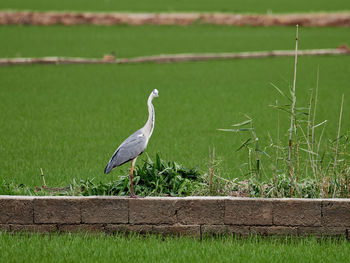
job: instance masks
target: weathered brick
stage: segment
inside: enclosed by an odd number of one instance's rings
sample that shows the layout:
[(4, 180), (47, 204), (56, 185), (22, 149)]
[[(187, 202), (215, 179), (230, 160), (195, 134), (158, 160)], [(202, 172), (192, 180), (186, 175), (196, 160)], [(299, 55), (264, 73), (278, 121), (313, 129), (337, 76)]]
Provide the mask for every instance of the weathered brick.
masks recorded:
[(232, 225), (272, 225), (272, 203), (270, 200), (264, 199), (237, 198), (230, 198), (225, 200), (225, 224)]
[(317, 237), (330, 236), (346, 236), (346, 228), (344, 227), (325, 227), (321, 226), (317, 227), (304, 227), (300, 226), (302, 227), (298, 227), (298, 235), (305, 236), (313, 236)]
[(126, 234), (133, 233), (144, 234), (151, 233), (152, 231), (152, 225), (137, 225), (119, 224), (107, 224), (105, 227), (106, 232), (109, 233), (121, 233)]
[(178, 224), (170, 225), (147, 225), (149, 224), (141, 225), (116, 224), (108, 224), (104, 227), (107, 233), (123, 233), (127, 234), (131, 233), (146, 234), (151, 233), (163, 235), (178, 235), (176, 236), (184, 235), (196, 237), (200, 236), (200, 225), (182, 225)]
[(34, 199), (34, 223), (55, 223), (68, 224), (81, 223), (81, 218), (80, 209), (81, 199), (67, 198), (61, 197), (63, 198), (51, 198), (42, 198)]
[(11, 224), (10, 227), (12, 232), (36, 232), (45, 233), (56, 232), (57, 230), (57, 226), (54, 224), (37, 224), (25, 225)]
[(128, 224), (108, 224), (104, 227), (106, 232), (111, 234), (118, 233), (126, 233), (127, 231)]
[(274, 225), (302, 226), (321, 226), (321, 201), (316, 200), (288, 199), (283, 200), (273, 200), (273, 221)]
[(251, 234), (255, 234), (267, 236), (274, 235), (283, 236), (287, 236), (291, 235), (296, 236), (297, 234), (297, 227), (277, 226), (251, 226), (250, 228), (250, 232)]
[(350, 200), (324, 200), (322, 203), (322, 225), (329, 226), (345, 226), (350, 227)]
[(228, 227), (227, 225), (202, 225), (201, 228), (201, 233), (202, 237), (209, 236), (217, 236), (222, 235), (229, 234)]
[(198, 199), (194, 199), (188, 198), (190, 199), (182, 199), (177, 202), (177, 221), (182, 224), (190, 225), (205, 224), (224, 224), (224, 215), (225, 211), (224, 204), (224, 199), (218, 200), (208, 198)]
[(229, 234), (233, 234), (233, 236), (248, 236), (250, 233), (250, 228), (249, 226), (239, 225), (230, 225), (226, 227), (228, 228), (227, 229)]
[(103, 224), (61, 224), (63, 225), (58, 225), (58, 230), (62, 232), (102, 232), (104, 231)]
[(128, 223), (128, 210), (129, 210), (128, 206), (128, 202), (129, 202), (128, 198), (112, 197), (95, 197), (91, 198), (87, 198), (82, 201), (81, 206), (82, 219), (82, 223)]
[(0, 223), (29, 224), (33, 223), (33, 198), (19, 197), (0, 197)]
[(174, 224), (176, 221), (176, 198), (172, 199), (173, 198), (149, 198), (145, 199), (141, 198), (139, 199), (129, 199), (129, 223), (134, 224)]
[(10, 231), (10, 225), (8, 224), (0, 224), (0, 231)]
[(200, 226), (198, 225), (184, 225), (176, 224), (174, 225), (154, 225), (152, 228), (152, 233), (164, 235), (187, 236), (196, 237), (200, 238)]

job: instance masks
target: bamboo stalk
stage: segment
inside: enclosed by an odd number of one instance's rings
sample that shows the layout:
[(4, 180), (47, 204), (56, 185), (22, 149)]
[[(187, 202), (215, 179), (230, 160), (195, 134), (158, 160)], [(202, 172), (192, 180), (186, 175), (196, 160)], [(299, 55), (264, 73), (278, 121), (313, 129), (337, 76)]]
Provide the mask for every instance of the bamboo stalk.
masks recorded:
[[(280, 138), (280, 122), (279, 111), (277, 111), (277, 143), (276, 152), (275, 169), (275, 174), (274, 178), (273, 178), (276, 191), (277, 198), (279, 198), (280, 197), (278, 189), (277, 180), (278, 173), (279, 161), (279, 156)], [(276, 106), (278, 106), (278, 100), (276, 100)]]
[(342, 100), (340, 110), (339, 121), (338, 125), (337, 142), (335, 152), (334, 164), (333, 169), (334, 170), (336, 169), (336, 165), (338, 152), (339, 144), (340, 134), (342, 118), (343, 105), (344, 101), (344, 94), (342, 94)]
[(212, 160), (212, 154), (210, 146), (209, 147), (209, 189), (211, 193), (212, 191), (212, 181), (213, 175)]
[[(318, 97), (319, 83), (319, 67), (318, 65), (317, 72), (316, 87), (315, 96), (313, 116), (312, 122), (311, 137), (311, 151), (314, 152), (314, 148), (315, 140), (314, 135), (315, 137), (315, 124), (317, 108)], [(317, 166), (315, 163), (315, 158), (312, 154), (312, 166), (314, 174), (315, 179), (317, 182)], [(318, 158), (316, 155), (316, 164), (318, 159)]]
[(46, 184), (44, 174), (42, 168), (40, 168), (41, 172), (41, 174), (43, 182), (43, 188), (46, 188)]
[[(279, 111), (277, 111), (277, 141), (276, 154), (275, 167), (276, 165), (275, 170), (275, 176), (277, 176), (278, 172), (278, 167), (279, 161), (278, 163), (279, 158), (279, 154), (280, 140), (280, 124)], [(278, 106), (278, 102), (276, 99), (276, 106)]]
[[(310, 138), (311, 120), (311, 112), (312, 108), (313, 94), (313, 89), (310, 94), (310, 98), (309, 102), (308, 111), (307, 130), (307, 135), (306, 140), (309, 150), (309, 151), (311, 150), (310, 143)], [(310, 152), (309, 153), (309, 157), (308, 161), (310, 162), (313, 172), (314, 172), (313, 165), (313, 160)], [(305, 169), (305, 173), (307, 177), (308, 175), (308, 165), (306, 165)]]
[(295, 56), (294, 71), (293, 83), (292, 92), (293, 97), (292, 100), (291, 117), (289, 133), (289, 150), (288, 159), (289, 163), (291, 161), (292, 147), (292, 136), (294, 124), (295, 107), (296, 101), (296, 78), (297, 68), (298, 48), (298, 25), (296, 25), (296, 46), (294, 56)]
[(292, 140), (293, 128), (295, 127), (294, 120), (295, 113), (296, 95), (296, 78), (297, 68), (298, 48), (298, 25), (296, 25), (296, 44), (294, 56), (295, 57), (294, 70), (293, 84), (292, 91), (292, 96), (291, 119), (290, 124), (289, 135), (289, 139), (288, 146), (289, 144), (288, 163), (289, 167), (290, 185), (290, 196), (292, 197), (293, 192), (294, 190), (292, 185), (293, 179), (293, 175), (295, 170), (291, 163), (292, 151)]

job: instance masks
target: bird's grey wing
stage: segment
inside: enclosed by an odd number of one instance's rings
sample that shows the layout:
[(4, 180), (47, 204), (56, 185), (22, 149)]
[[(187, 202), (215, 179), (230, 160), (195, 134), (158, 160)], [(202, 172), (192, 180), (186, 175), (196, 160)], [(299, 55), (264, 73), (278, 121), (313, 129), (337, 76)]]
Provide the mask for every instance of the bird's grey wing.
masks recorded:
[(145, 149), (147, 145), (147, 140), (143, 133), (139, 130), (138, 130), (126, 139), (118, 148), (115, 152), (107, 165), (105, 169), (105, 173), (109, 173), (112, 169), (125, 163), (131, 160), (132, 160), (141, 154)]
[(145, 150), (147, 141), (146, 137), (142, 134), (136, 136), (130, 137), (119, 147), (119, 151), (118, 152), (115, 156), (117, 159), (117, 166), (118, 166), (135, 158), (138, 156)]

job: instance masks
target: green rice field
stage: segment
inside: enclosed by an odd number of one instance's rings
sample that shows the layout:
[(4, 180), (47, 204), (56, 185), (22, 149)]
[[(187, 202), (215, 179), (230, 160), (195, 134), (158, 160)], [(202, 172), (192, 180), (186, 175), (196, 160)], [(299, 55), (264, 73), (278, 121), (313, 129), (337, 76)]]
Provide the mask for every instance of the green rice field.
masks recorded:
[[(129, 26), (125, 25), (117, 26), (95, 26), (91, 25), (71, 26), (57, 26), (0, 26), (0, 57), (23, 57), (58, 56), (101, 57), (105, 54), (114, 51), (117, 57), (128, 57), (180, 53), (223, 52), (235, 52), (269, 50), (293, 50), (295, 46), (295, 27), (238, 27), (207, 25), (177, 26)], [(319, 28), (305, 28), (301, 27), (299, 31), (299, 49), (334, 48), (343, 44), (350, 45), (350, 28), (333, 28), (329, 27)], [(293, 58), (290, 58), (292, 68), (286, 74), (293, 73)]]
[[(152, 159), (158, 151), (163, 159), (176, 161), (188, 167), (198, 166), (201, 171), (206, 172), (208, 165), (208, 146), (216, 147), (216, 158), (221, 161), (218, 170), (220, 175), (229, 178), (241, 177), (238, 168), (245, 159), (247, 154), (234, 152), (247, 136), (217, 131), (218, 128), (230, 128), (231, 124), (244, 120), (244, 112), (254, 119), (261, 146), (269, 145), (268, 134), (275, 136), (277, 128), (277, 112), (269, 107), (277, 99), (285, 102), (272, 86), (271, 82), (287, 93), (292, 83), (294, 58), (268, 58), (258, 59), (227, 61), (193, 62), (173, 64), (105, 65), (43, 65), (0, 67), (0, 110), (1, 116), (0, 135), (0, 177), (17, 184), (23, 183), (32, 186), (41, 185), (40, 168), (44, 168), (48, 185), (67, 185), (74, 179), (95, 178), (102, 181), (108, 181), (128, 172), (129, 165), (122, 166), (107, 176), (103, 174), (103, 170), (110, 157), (119, 144), (134, 131), (143, 126), (147, 118), (146, 100), (150, 92), (155, 88), (159, 89), (160, 97), (154, 100), (156, 115), (155, 129), (146, 152)], [(114, 50), (118, 57), (129, 57), (167, 53), (230, 52), (294, 48), (295, 29), (291, 27), (245, 28), (195, 25), (186, 27), (164, 26), (117, 27), (77, 26), (72, 27), (56, 26), (49, 27), (21, 26), (0, 27), (0, 57), (80, 56), (85, 57), (99, 57)], [(350, 56), (299, 57), (297, 87), (298, 106), (307, 106), (309, 90), (316, 87), (316, 71), (320, 68), (319, 102), (317, 122), (328, 120), (325, 137), (336, 138), (341, 95), (345, 94), (344, 114), (342, 132), (349, 131), (350, 124), (347, 117), (350, 111), (348, 82), (350, 71)], [(299, 49), (322, 48), (333, 48), (341, 44), (350, 45), (350, 32), (348, 28), (300, 28)], [(281, 114), (281, 130), (286, 136), (289, 122), (287, 115)], [(145, 154), (138, 159), (138, 163), (147, 158)]]
[(54, 258), (54, 262), (260, 262), (278, 263), (285, 262), (348, 262), (348, 256), (350, 252), (350, 244), (346, 239), (334, 240), (319, 240), (312, 238), (297, 239), (287, 238), (281, 239), (252, 237), (243, 239), (234, 239), (227, 237), (215, 239), (210, 238), (201, 240), (189, 238), (174, 238), (168, 237), (163, 239), (157, 236), (150, 236), (146, 238), (137, 235), (126, 237), (116, 236), (77, 234), (46, 235), (34, 234), (20, 234), (16, 235), (0, 232), (0, 250), (2, 262), (48, 262)]
[(180, 0), (175, 1), (167, 0), (149, 0), (145, 1), (129, 0), (120, 0), (116, 1), (108, 0), (99, 1), (85, 0), (76, 0), (72, 1), (68, 0), (57, 1), (33, 0), (29, 1), (17, 0), (2, 0), (0, 4), (0, 9), (31, 10), (37, 10), (41, 11), (52, 10), (59, 10), (63, 11), (67, 10), (86, 11), (114, 11), (153, 12), (165, 12), (183, 11), (188, 12), (195, 11), (216, 12), (224, 12), (259, 13), (268, 13), (305, 12), (310, 12), (350, 10), (349, 2), (345, 0), (323, 1), (312, 0), (306, 1), (299, 0), (293, 1), (279, 0), (271, 0), (263, 2), (258, 0), (237, 0), (233, 1), (227, 0), (218, 0), (214, 1), (206, 0), (190, 0), (192, 1)]
[[(238, 169), (247, 159), (247, 152), (234, 152), (248, 136), (222, 132), (217, 130), (245, 120), (244, 113), (253, 118), (261, 149), (270, 144), (269, 135), (275, 139), (277, 135), (277, 112), (268, 106), (278, 100), (280, 105), (288, 103), (275, 89), (272, 84), (288, 94), (293, 78), (294, 57), (224, 61), (191, 62), (172, 64), (94, 65), (40, 65), (0, 67), (0, 179), (19, 185), (41, 186), (40, 168), (44, 169), (47, 186), (66, 186), (74, 180), (94, 178), (98, 181), (108, 182), (128, 173), (129, 164), (120, 167), (107, 176), (103, 174), (104, 167), (114, 151), (127, 136), (144, 125), (147, 118), (146, 100), (150, 92), (157, 87), (160, 97), (154, 100), (156, 115), (155, 129), (145, 154), (138, 158), (138, 165), (149, 156), (153, 159), (158, 152), (163, 159), (178, 162), (187, 167), (198, 167), (202, 174), (208, 171), (208, 147), (215, 147), (218, 164), (215, 172), (226, 178), (248, 179)], [(126, 236), (95, 234), (44, 234), (8, 233), (0, 231), (0, 262), (251, 262), (349, 262), (350, 244), (346, 239), (284, 238), (237, 238), (227, 237), (198, 239), (132, 235)], [(295, 27), (238, 27), (203, 25), (179, 26), (57, 26), (0, 26), (0, 58), (57, 56), (98, 58), (113, 51), (118, 58), (165, 54), (215, 52), (233, 52), (275, 50), (292, 50), (295, 46)], [(267, 13), (328, 12), (350, 10), (350, 6), (347, 0), (322, 1), (234, 0), (193, 0), (103, 1), (79, 0), (45, 1), (1, 0), (0, 11), (9, 10), (116, 12), (212, 12)], [(341, 135), (349, 131), (350, 93), (349, 86), (350, 56), (329, 56), (325, 57), (299, 57), (296, 94), (298, 107), (307, 106), (310, 90), (316, 88), (316, 71), (320, 70), (318, 107), (316, 123), (328, 120), (324, 140), (336, 138), (341, 96), (345, 95)], [(299, 49), (334, 48), (344, 44), (350, 46), (350, 28), (305, 28), (301, 27), (299, 33)], [(280, 113), (281, 138), (287, 145), (288, 115)], [(262, 166), (268, 157), (262, 157)]]

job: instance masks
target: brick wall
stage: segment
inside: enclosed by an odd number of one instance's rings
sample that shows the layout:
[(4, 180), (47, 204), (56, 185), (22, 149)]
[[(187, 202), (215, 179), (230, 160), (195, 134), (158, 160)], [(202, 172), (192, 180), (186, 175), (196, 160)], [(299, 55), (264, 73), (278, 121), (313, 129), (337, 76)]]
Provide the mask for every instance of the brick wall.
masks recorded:
[(132, 199), (125, 197), (40, 197), (14, 196), (0, 196), (0, 229), (11, 231), (32, 231), (44, 232), (65, 231), (101, 231), (109, 233), (126, 232), (152, 233), (182, 235), (188, 235), (196, 237), (207, 235), (225, 234), (242, 235), (254, 234), (269, 235), (286, 235), (345, 236), (349, 238), (350, 226), (350, 199), (268, 199), (221, 197), (187, 197), (183, 198), (155, 197)]

